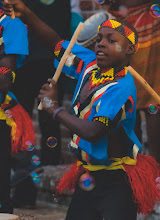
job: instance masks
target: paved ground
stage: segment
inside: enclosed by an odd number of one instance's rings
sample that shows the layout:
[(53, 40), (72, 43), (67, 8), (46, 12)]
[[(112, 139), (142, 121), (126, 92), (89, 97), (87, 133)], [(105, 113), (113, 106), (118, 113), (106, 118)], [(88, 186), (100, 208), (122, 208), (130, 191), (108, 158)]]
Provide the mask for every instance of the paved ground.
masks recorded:
[(65, 206), (56, 205), (44, 203), (38, 203), (36, 209), (14, 209), (14, 214), (20, 216), (21, 218), (21, 220), (64, 220), (66, 215), (67, 207)]
[[(21, 218), (21, 220), (65, 220), (67, 209), (69, 207), (56, 204), (55, 205), (51, 204), (37, 202), (37, 208), (35, 209), (14, 209), (14, 214), (20, 216)], [(160, 220), (160, 213), (156, 212), (158, 213), (153, 213), (149, 215), (144, 217), (145, 216), (138, 215), (137, 220)], [(90, 219), (89, 219), (87, 220), (92, 220)]]

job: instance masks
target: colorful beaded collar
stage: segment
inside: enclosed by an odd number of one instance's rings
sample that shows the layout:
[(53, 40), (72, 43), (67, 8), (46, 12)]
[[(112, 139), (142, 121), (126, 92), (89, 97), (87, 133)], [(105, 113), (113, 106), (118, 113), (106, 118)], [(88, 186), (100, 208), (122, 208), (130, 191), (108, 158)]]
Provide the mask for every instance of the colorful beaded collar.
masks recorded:
[(104, 70), (106, 71), (104, 71), (99, 68), (95, 70), (93, 70), (91, 76), (89, 77), (90, 81), (90, 85), (89, 90), (93, 89), (92, 88), (101, 84), (103, 84), (107, 81), (111, 81), (115, 79), (115, 77), (119, 76), (123, 76), (122, 77), (126, 75), (127, 73), (127, 67), (120, 68), (118, 67), (116, 68), (109, 68)]

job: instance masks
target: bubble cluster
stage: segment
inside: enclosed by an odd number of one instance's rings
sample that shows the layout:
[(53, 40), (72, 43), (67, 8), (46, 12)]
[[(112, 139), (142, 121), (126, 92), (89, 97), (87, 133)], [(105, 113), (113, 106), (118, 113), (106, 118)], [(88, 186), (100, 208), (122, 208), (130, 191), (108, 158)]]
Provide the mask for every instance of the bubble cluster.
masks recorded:
[(158, 110), (157, 108), (158, 107), (152, 104), (151, 103), (148, 107), (148, 112), (151, 114), (156, 114)]
[(85, 191), (91, 191), (95, 186), (95, 182), (92, 176), (91, 176), (87, 173), (83, 174), (80, 178), (79, 183), (80, 188), (84, 190)]
[(41, 164), (40, 163), (40, 160), (38, 156), (37, 155), (33, 155), (32, 158), (32, 164), (37, 165)]
[(57, 146), (57, 139), (54, 137), (49, 137), (46, 142), (47, 146), (51, 148), (53, 148)]
[(160, 5), (158, 4), (153, 4), (150, 9), (150, 12), (152, 16), (156, 18), (160, 17)]
[(159, 189), (160, 191), (160, 177), (157, 177), (155, 181), (156, 181), (156, 185), (157, 189)]
[(33, 151), (34, 147), (30, 141), (27, 141), (26, 143), (27, 149), (25, 150), (29, 151)]
[(35, 184), (36, 183), (40, 182), (40, 178), (38, 174), (35, 172), (34, 171), (31, 175), (32, 180)]

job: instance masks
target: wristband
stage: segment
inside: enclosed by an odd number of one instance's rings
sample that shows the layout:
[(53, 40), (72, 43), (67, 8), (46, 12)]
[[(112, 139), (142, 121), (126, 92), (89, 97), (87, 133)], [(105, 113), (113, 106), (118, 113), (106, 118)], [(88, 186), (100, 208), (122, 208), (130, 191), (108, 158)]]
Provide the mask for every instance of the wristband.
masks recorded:
[(62, 110), (65, 110), (65, 107), (60, 107), (54, 111), (53, 116), (54, 121), (55, 119), (55, 118), (58, 112)]

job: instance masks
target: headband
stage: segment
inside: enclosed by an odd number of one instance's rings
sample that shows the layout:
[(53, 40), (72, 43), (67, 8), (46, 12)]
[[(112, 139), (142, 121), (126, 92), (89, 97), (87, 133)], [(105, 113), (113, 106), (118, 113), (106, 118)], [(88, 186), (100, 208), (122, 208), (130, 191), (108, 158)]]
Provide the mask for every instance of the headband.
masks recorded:
[(13, 84), (15, 81), (15, 76), (16, 76), (15, 72), (10, 69), (6, 67), (0, 67), (0, 74), (6, 76)]
[(108, 20), (106, 21), (100, 25), (99, 24), (98, 31), (99, 33), (99, 29), (102, 27), (108, 27), (112, 28), (120, 33), (130, 41), (135, 47), (135, 52), (137, 52), (138, 48), (138, 38), (133, 31), (121, 23), (115, 20)]

